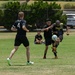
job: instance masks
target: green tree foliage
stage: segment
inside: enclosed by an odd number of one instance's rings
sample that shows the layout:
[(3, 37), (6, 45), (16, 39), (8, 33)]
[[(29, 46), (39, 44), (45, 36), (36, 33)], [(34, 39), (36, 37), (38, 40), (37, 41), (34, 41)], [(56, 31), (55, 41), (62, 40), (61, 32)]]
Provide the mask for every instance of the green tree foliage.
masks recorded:
[(9, 29), (10, 29), (11, 26), (17, 18), (17, 15), (19, 11), (20, 7), (20, 3), (18, 2), (8, 2), (8, 3), (4, 5), (5, 10), (4, 11), (4, 26)]
[[(42, 0), (45, 1), (75, 1), (73, 0)], [(41, 0), (37, 0), (35, 1), (39, 1)]]
[[(43, 0), (43, 1), (74, 1), (74, 0)], [(0, 0), (0, 1), (22, 1), (22, 0)], [(33, 0), (33, 1), (41, 1), (41, 0)], [(26, 0), (27, 2), (31, 0)], [(24, 1), (24, 0), (23, 1)]]
[[(52, 20), (52, 23), (56, 21), (56, 19), (62, 20), (60, 18), (62, 15), (63, 11), (61, 10), (61, 6), (55, 3), (55, 2), (52, 2), (52, 3), (48, 4), (48, 2), (43, 2), (44, 1), (34, 2), (34, 4), (31, 5), (31, 7), (32, 9), (31, 9), (32, 16), (30, 20), (31, 20), (31, 25), (33, 23), (34, 24), (35, 22), (38, 22), (41, 23), (40, 26), (42, 26), (42, 25), (45, 21), (48, 18)], [(31, 20), (32, 19), (32, 20)], [(41, 23), (42, 22), (42, 23)]]
[(62, 15), (60, 18), (61, 22), (63, 22), (65, 25), (67, 21), (67, 16), (66, 15)]
[(31, 24), (28, 26), (31, 30), (35, 28), (35, 23), (40, 26), (38, 27), (41, 28), (45, 25), (44, 24), (46, 19), (48, 18), (52, 20), (52, 24), (53, 23), (58, 19), (64, 22), (64, 23), (67, 22), (63, 20), (66, 20), (63, 18), (66, 18), (62, 16), (63, 11), (61, 10), (61, 6), (60, 5), (55, 3), (56, 2), (53, 2), (49, 4), (48, 2), (39, 1), (37, 2), (32, 3), (34, 4), (28, 5), (27, 2), (19, 4), (21, 3), (17, 2), (9, 2), (5, 4), (4, 5), (4, 10), (5, 8), (4, 13), (4, 21), (3, 19), (4, 23), (3, 21), (5, 27), (9, 29), (10, 29), (11, 25), (15, 23), (13, 22), (17, 19), (17, 15), (19, 11), (24, 11), (25, 13), (25, 19), (27, 20), (28, 24)]
[(3, 24), (3, 20), (4, 14), (2, 10), (0, 10), (0, 26), (4, 25)]
[(75, 9), (75, 5), (69, 4), (71, 3), (68, 3), (64, 5), (64, 9)]

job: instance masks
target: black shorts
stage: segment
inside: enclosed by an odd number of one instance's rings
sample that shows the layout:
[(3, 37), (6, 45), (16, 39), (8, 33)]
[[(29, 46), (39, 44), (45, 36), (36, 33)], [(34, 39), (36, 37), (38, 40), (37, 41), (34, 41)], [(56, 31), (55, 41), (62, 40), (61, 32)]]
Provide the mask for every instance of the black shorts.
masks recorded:
[(47, 46), (52, 44), (52, 39), (50, 38), (46, 38), (45, 41), (45, 45)]
[(14, 47), (15, 46), (20, 46), (22, 43), (25, 47), (29, 46), (29, 42), (26, 36), (24, 35), (17, 35), (15, 39)]

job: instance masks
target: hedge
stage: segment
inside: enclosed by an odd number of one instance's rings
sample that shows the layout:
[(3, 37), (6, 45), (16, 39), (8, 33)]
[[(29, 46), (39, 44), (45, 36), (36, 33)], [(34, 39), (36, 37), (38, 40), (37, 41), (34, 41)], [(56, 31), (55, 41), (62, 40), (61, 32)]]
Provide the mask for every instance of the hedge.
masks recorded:
[(75, 5), (68, 3), (64, 5), (64, 9), (75, 9)]
[[(17, 15), (19, 11), (24, 11), (25, 15), (25, 19), (27, 20), (27, 27), (31, 29), (32, 30), (36, 28), (36, 27), (41, 28), (43, 27), (46, 19), (48, 18), (52, 20), (52, 23), (56, 21), (58, 19), (65, 23), (66, 23), (66, 18), (65, 20), (66, 15), (65, 17), (62, 15), (63, 11), (61, 10), (61, 6), (60, 5), (55, 3), (56, 2), (53, 2), (49, 4), (48, 2), (39, 1), (37, 2), (32, 3), (34, 4), (29, 5), (25, 2), (20, 4), (20, 2), (9, 2), (5, 4), (4, 4), (3, 8), (5, 9), (4, 12), (4, 22), (3, 22), (5, 27), (8, 29), (10, 29), (11, 25), (13, 25), (15, 20), (17, 19)], [(34, 25), (37, 24), (37, 26)]]

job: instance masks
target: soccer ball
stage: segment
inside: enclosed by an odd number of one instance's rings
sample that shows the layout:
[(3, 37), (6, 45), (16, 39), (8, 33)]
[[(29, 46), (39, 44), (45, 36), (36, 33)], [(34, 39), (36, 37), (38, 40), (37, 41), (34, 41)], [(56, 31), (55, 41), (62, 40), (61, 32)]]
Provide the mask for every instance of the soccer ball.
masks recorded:
[(57, 39), (57, 35), (53, 35), (52, 38), (53, 41), (56, 41)]

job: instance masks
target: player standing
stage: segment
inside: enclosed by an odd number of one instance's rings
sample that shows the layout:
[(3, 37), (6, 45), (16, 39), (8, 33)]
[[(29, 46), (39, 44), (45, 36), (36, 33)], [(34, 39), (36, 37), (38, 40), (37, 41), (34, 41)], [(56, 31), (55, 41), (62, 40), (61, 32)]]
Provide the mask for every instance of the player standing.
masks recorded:
[(12, 31), (17, 31), (17, 34), (15, 39), (14, 48), (11, 52), (8, 58), (7, 59), (8, 65), (11, 66), (11, 62), (10, 61), (15, 52), (17, 51), (19, 46), (22, 44), (24, 45), (25, 48), (26, 46), (26, 52), (27, 60), (27, 64), (32, 64), (34, 63), (30, 61), (30, 55), (29, 42), (26, 36), (26, 32), (30, 32), (29, 31), (26, 27), (26, 21), (24, 19), (24, 12), (19, 12), (18, 14), (18, 18), (20, 18), (16, 21), (15, 22), (13, 26), (11, 28)]
[(52, 44), (52, 28), (53, 26), (51, 24), (51, 20), (47, 19), (46, 22), (46, 24), (43, 30), (44, 32), (45, 44), (45, 49), (43, 59), (46, 59), (46, 55), (48, 50), (48, 46)]

